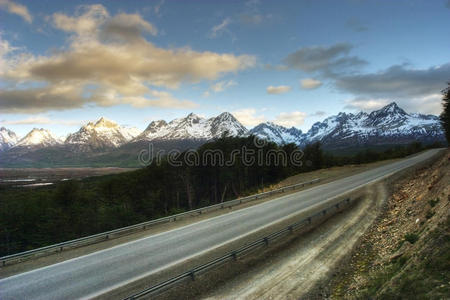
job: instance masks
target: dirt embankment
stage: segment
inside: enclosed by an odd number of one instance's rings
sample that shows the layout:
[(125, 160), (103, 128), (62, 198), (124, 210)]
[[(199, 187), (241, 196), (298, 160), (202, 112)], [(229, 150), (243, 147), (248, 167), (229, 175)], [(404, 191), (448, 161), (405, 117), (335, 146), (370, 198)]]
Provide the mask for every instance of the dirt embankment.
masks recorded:
[(335, 272), (332, 280), (326, 283), (322, 281), (309, 296), (313, 298), (350, 299), (449, 299), (450, 289), (450, 150), (447, 150), (446, 155), (429, 167), (416, 171), (414, 175), (399, 181), (392, 186), (392, 194), (388, 199), (382, 212), (373, 224), (361, 238), (360, 243), (353, 251), (350, 257), (341, 263), (341, 268)]

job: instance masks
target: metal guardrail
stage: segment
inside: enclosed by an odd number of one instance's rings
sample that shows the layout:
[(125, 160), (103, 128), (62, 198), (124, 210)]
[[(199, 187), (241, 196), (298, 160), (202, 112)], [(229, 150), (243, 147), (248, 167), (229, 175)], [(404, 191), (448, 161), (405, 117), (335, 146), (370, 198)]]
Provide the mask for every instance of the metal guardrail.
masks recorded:
[(314, 214), (288, 226), (276, 232), (270, 234), (264, 237), (233, 251), (229, 252), (223, 256), (201, 265), (179, 275), (171, 278), (163, 282), (143, 290), (124, 299), (125, 300), (133, 300), (154, 294), (160, 293), (181, 282), (187, 279), (195, 280), (195, 275), (206, 271), (212, 267), (216, 267), (230, 260), (237, 260), (238, 256), (245, 254), (261, 246), (268, 246), (269, 242), (274, 240), (282, 236), (293, 232), (294, 230), (299, 229), (307, 225), (311, 224), (313, 219), (319, 217), (323, 217), (333, 209), (337, 210), (341, 209), (341, 205), (349, 204), (351, 200), (347, 198)]
[(93, 243), (98, 241), (107, 240), (116, 235), (135, 231), (139, 229), (145, 230), (146, 228), (156, 224), (175, 221), (180, 218), (203, 213), (209, 211), (235, 206), (235, 205), (254, 200), (265, 198), (278, 193), (282, 193), (289, 190), (294, 190), (299, 187), (303, 187), (306, 185), (315, 183), (320, 181), (320, 177), (310, 181), (283, 187), (278, 189), (245, 197), (227, 201), (209, 206), (192, 210), (185, 212), (133, 225), (76, 239), (55, 244), (27, 251), (1, 257), (0, 258), (0, 262), (2, 266), (15, 262), (19, 262), (36, 255), (49, 253), (60, 252), (65, 249), (77, 247)]

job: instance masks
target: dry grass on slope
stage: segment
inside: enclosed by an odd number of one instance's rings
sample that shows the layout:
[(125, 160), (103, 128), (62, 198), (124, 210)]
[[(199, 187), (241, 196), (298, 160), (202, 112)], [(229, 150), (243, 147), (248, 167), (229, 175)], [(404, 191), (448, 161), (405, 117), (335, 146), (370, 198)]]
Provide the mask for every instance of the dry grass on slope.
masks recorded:
[(388, 200), (384, 211), (372, 226), (362, 237), (360, 245), (355, 249), (346, 264), (336, 275), (329, 285), (323, 288), (323, 294), (328, 295), (332, 298), (423, 299), (448, 299), (450, 291), (450, 150), (445, 155), (428, 168), (416, 171), (413, 176), (397, 182), (393, 188), (393, 194)]

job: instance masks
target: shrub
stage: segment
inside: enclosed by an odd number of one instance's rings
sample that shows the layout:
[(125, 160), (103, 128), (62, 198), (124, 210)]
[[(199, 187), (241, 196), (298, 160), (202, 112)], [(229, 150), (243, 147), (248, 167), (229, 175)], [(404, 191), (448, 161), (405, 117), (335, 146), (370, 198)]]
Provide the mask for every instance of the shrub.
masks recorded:
[(410, 234), (406, 234), (404, 238), (406, 238), (404, 239), (412, 244), (414, 244), (419, 238), (419, 236), (417, 234), (413, 233), (408, 233)]
[(435, 198), (437, 199), (432, 200), (434, 199), (428, 201), (428, 203), (429, 203), (431, 207), (433, 207), (439, 202), (439, 198)]
[(425, 217), (428, 219), (429, 219), (434, 216), (435, 213), (431, 210), (430, 210), (426, 213)]

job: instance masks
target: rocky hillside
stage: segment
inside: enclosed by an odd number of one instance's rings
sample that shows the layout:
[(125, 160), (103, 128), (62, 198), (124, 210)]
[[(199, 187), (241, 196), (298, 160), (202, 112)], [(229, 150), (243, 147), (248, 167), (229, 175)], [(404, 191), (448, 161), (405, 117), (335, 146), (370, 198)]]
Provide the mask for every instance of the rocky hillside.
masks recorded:
[(321, 295), (334, 299), (446, 299), (450, 294), (450, 185), (450, 150), (438, 161), (428, 168), (420, 170), (396, 184), (393, 188), (394, 193), (388, 200), (384, 211), (369, 230), (362, 237), (360, 246), (355, 249), (348, 261), (344, 262), (343, 268), (337, 271), (330, 284), (322, 288)]

